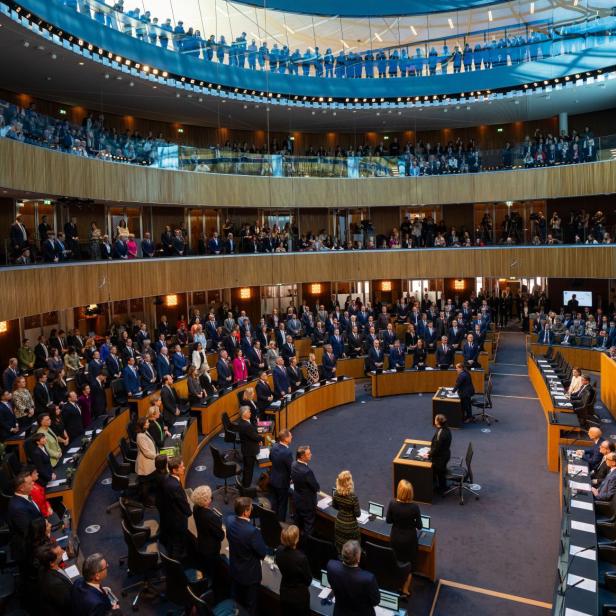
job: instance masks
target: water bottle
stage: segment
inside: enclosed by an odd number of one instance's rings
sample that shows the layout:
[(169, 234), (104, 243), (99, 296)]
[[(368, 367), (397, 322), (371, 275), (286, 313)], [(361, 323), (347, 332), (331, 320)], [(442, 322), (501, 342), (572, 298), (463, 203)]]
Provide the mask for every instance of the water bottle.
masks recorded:
[(63, 516), (62, 520), (64, 529), (68, 532), (70, 531), (71, 527), (71, 517), (70, 510), (66, 509), (63, 515)]

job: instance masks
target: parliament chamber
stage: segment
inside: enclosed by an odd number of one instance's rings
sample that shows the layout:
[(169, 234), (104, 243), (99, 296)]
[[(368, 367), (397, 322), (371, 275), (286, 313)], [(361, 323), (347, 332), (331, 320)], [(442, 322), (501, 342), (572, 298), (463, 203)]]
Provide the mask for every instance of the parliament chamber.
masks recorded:
[(616, 597), (616, 12), (610, 3), (490, 1), (377, 3), (270, 0), (146, 0), (136, 3), (90, 0), (0, 0), (0, 36), (5, 54), (0, 93), (0, 613), (117, 616), (128, 613), (221, 616), (615, 616)]

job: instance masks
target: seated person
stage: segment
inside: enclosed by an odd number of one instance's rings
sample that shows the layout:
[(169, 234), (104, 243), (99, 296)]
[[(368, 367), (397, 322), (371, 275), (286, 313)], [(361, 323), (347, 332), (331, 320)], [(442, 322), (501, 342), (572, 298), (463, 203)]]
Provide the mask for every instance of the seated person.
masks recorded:
[(591, 482), (593, 486), (598, 487), (606, 477), (609, 471), (606, 458), (607, 454), (612, 453), (616, 451), (616, 444), (608, 439), (602, 441), (600, 447), (600, 452), (602, 456), (601, 462), (598, 465), (591, 473)]
[(601, 440), (602, 436), (602, 431), (600, 428), (593, 426), (588, 431), (588, 435), (593, 444), (591, 447), (585, 450), (578, 450), (577, 454), (582, 456), (583, 460), (588, 463), (589, 469), (591, 472), (598, 466), (602, 459), (603, 455), (600, 451)]
[(573, 406), (574, 410), (584, 408), (593, 401), (595, 394), (594, 390), (590, 384), (590, 378), (586, 375), (582, 375), (582, 385), (576, 394), (572, 395), (570, 399)]
[(593, 495), (597, 500), (606, 501), (610, 501), (615, 494), (616, 496), (616, 471), (616, 453), (608, 453), (605, 457), (608, 470), (606, 476), (598, 487), (592, 487), (591, 490)]

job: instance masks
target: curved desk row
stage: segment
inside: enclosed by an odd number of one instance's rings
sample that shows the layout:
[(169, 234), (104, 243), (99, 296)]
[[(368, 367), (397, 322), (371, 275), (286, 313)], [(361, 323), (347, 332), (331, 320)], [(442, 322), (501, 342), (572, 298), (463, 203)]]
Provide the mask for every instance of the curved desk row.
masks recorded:
[[(441, 387), (453, 387), (458, 373), (454, 368), (448, 370), (405, 370), (401, 372), (384, 372), (380, 374), (371, 373), (372, 396), (377, 397), (428, 392), (433, 394)], [(485, 370), (471, 370), (470, 374), (476, 393), (484, 393)]]
[(544, 356), (550, 347), (552, 348), (554, 353), (559, 352), (572, 365), (587, 371), (598, 372), (601, 370), (601, 358), (602, 352), (587, 346), (561, 345), (560, 344), (548, 345), (532, 342), (530, 345), (530, 351), (536, 356)]

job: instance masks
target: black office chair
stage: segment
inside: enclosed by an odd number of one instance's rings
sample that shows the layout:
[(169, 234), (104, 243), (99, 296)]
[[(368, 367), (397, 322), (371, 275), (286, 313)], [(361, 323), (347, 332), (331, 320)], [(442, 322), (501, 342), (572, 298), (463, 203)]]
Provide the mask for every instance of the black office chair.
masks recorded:
[(157, 539), (159, 534), (159, 522), (153, 519), (147, 519), (144, 517), (145, 507), (139, 503), (123, 497), (118, 500), (123, 521), (126, 525), (127, 529), (133, 534), (141, 533), (145, 534), (148, 541), (152, 541)]
[(221, 414), (221, 418), (223, 426), (224, 432), (224, 443), (233, 443), (233, 449), (235, 449), (236, 445), (240, 443), (239, 432), (234, 428), (232, 423), (227, 412), (226, 411)]
[(151, 598), (160, 596), (161, 592), (154, 587), (153, 583), (162, 581), (159, 579), (152, 579), (153, 573), (157, 571), (159, 567), (159, 553), (156, 543), (147, 543), (147, 533), (143, 532), (135, 533), (131, 533), (127, 527), (124, 521), (122, 521), (122, 528), (124, 540), (128, 548), (128, 571), (130, 575), (138, 575), (142, 578), (133, 584), (123, 587), (121, 593), (124, 598), (130, 592), (137, 589), (138, 591), (131, 604), (134, 611), (138, 611), (138, 604), (143, 595), (149, 595)]
[(478, 421), (482, 421), (487, 423), (487, 425), (491, 425), (492, 422), (498, 422), (499, 420), (490, 414), (486, 412), (486, 409), (492, 409), (493, 407), (491, 398), (492, 388), (492, 380), (490, 376), (487, 381), (482, 400), (478, 401), (472, 400), (471, 406), (482, 410), (480, 413), (473, 414), (473, 419), (478, 418)]
[(191, 614), (198, 616), (215, 616), (233, 614), (236, 616), (249, 616), (243, 607), (231, 599), (226, 599), (215, 605), (211, 605), (211, 592), (207, 592), (200, 596), (196, 595), (190, 586), (187, 586), (186, 590), (190, 602)]
[(322, 570), (326, 569), (328, 561), (338, 559), (338, 554), (335, 546), (333, 542), (324, 540), (310, 535), (305, 538), (304, 551), (308, 559), (313, 578), (320, 579)]
[(114, 379), (110, 385), (112, 392), (112, 398), (114, 406), (124, 406), (128, 405), (128, 393), (126, 390), (124, 383), (122, 379)]
[(129, 465), (130, 472), (134, 472), (135, 464), (136, 463), (137, 451), (131, 447), (127, 438), (123, 437), (120, 440), (120, 450), (123, 458), (123, 462)]
[(237, 488), (232, 486), (228, 486), (227, 480), (238, 476), (242, 473), (241, 468), (239, 464), (235, 462), (229, 462), (225, 461), (220, 451), (215, 447), (210, 444), (210, 449), (212, 456), (214, 465), (213, 468), (213, 473), (216, 478), (224, 480), (224, 486), (217, 486), (214, 492), (218, 492), (223, 489), (223, 497), (225, 504), (228, 504), (228, 490), (232, 490), (237, 491)]
[(186, 568), (178, 561), (167, 555), (164, 549), (159, 544), (159, 553), (165, 575), (165, 598), (169, 601), (184, 608), (190, 608), (192, 599), (187, 591), (188, 588), (192, 589), (194, 595), (200, 596), (209, 589), (210, 583), (207, 577), (199, 569)]
[(119, 496), (127, 496), (131, 493), (136, 493), (138, 486), (138, 479), (136, 473), (131, 473), (129, 465), (119, 463), (111, 451), (107, 456), (108, 465), (112, 478), (112, 482), (111, 486), (114, 491), (120, 493), (117, 501), (111, 505), (106, 509), (107, 513), (120, 506)]
[(405, 578), (408, 574), (408, 567), (400, 567), (393, 551), (390, 547), (380, 546), (367, 541), (364, 545), (366, 556), (366, 568), (376, 576), (379, 587), (397, 593), (402, 586)]
[(447, 467), (447, 480), (452, 481), (455, 485), (445, 492), (445, 496), (458, 491), (460, 505), (464, 505), (464, 490), (474, 495), (477, 501), (480, 495), (470, 487), (473, 482), (473, 476), (471, 468), (471, 464), (473, 456), (473, 450), (472, 443), (469, 442), (463, 466), (461, 459), (459, 464), (455, 463)]
[(280, 535), (282, 528), (275, 512), (260, 505), (253, 505), (253, 512), (256, 519), (258, 519), (260, 530), (266, 545), (274, 551), (280, 544)]

